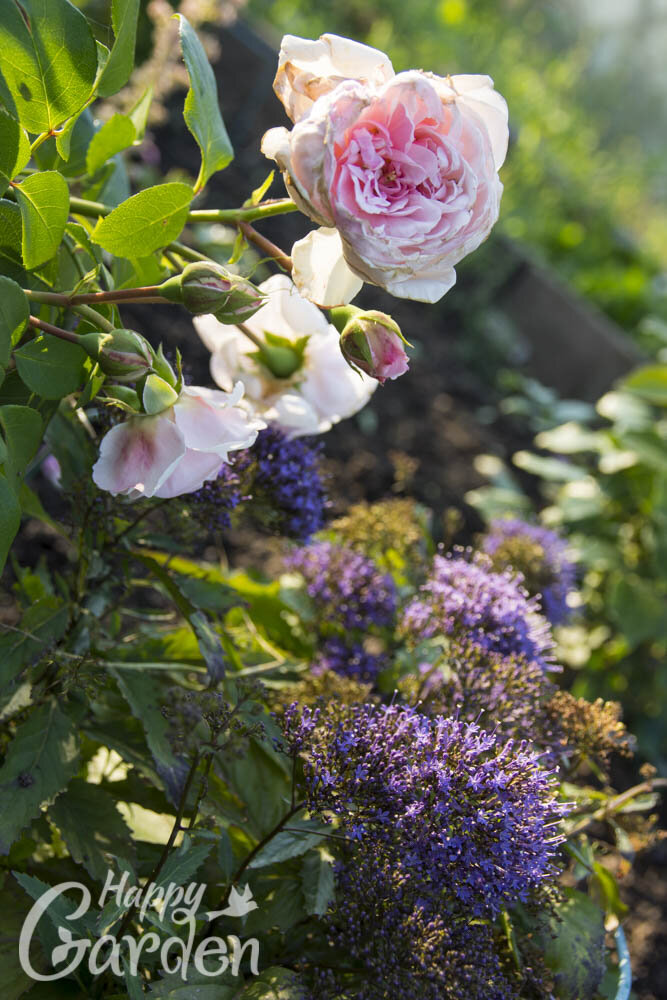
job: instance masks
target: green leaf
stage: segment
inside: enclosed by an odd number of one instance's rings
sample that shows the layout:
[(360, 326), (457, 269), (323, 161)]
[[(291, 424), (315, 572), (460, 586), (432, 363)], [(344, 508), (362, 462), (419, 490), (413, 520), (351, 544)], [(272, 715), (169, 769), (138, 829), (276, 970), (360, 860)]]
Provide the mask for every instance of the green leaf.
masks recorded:
[(193, 192), (189, 185), (173, 182), (150, 187), (129, 198), (112, 211), (107, 217), (100, 220), (93, 233), (93, 240), (111, 253), (128, 258), (145, 257), (176, 239), (185, 225)]
[(611, 578), (608, 595), (608, 603), (609, 615), (623, 633), (632, 649), (647, 639), (667, 637), (667, 619), (665, 615), (665, 595), (651, 582), (633, 574), (619, 574)]
[(621, 388), (628, 390), (656, 405), (667, 406), (667, 364), (656, 364), (642, 367), (635, 371), (621, 383)]
[(231, 879), (234, 869), (234, 856), (230, 838), (226, 829), (222, 829), (220, 833), (218, 841), (217, 852), (217, 860), (224, 877), (227, 880)]
[(601, 903), (606, 911), (615, 915), (620, 919), (628, 914), (628, 906), (621, 901), (617, 880), (609, 870), (598, 862), (593, 862), (593, 883), (597, 888)]
[(55, 700), (37, 708), (17, 730), (10, 744), (0, 775), (0, 795), (5, 802), (11, 802), (11, 809), (3, 809), (0, 815), (0, 853), (7, 854), (13, 842), (29, 822), (39, 815), (41, 806), (52, 801), (66, 786), (77, 771), (79, 760), (79, 751), (75, 728), (71, 720), (60, 711)]
[[(54, 596), (47, 596), (33, 603), (21, 620), (19, 629), (6, 632), (0, 630), (0, 689), (8, 685), (32, 659), (39, 656), (51, 643), (63, 635), (68, 625), (69, 615), (67, 606)], [(0, 513), (4, 508), (4, 503), (0, 503)]]
[(17, 121), (0, 109), (0, 194), (3, 194), (10, 182), (26, 165), (30, 158), (30, 145), (26, 133)]
[(128, 116), (134, 125), (136, 133), (136, 140), (142, 139), (144, 135), (153, 96), (153, 88), (149, 86), (141, 97), (128, 113)]
[(36, 453), (42, 438), (43, 425), (41, 417), (38, 412), (30, 407), (9, 404), (0, 407), (0, 424), (7, 447), (9, 464), (13, 474), (20, 477)]
[(82, 864), (93, 879), (104, 883), (111, 865), (110, 855), (124, 854), (132, 844), (130, 832), (111, 795), (97, 784), (92, 784), (80, 778), (75, 778), (49, 809), (49, 816), (58, 828), (73, 859), (78, 864)]
[(184, 983), (180, 973), (168, 976), (151, 985), (149, 996), (153, 1000), (234, 1000), (238, 995), (238, 985), (225, 985), (216, 981), (216, 976), (205, 977), (193, 970), (188, 975), (188, 981)]
[(184, 764), (175, 755), (168, 737), (169, 722), (162, 713), (161, 706), (164, 699), (164, 688), (154, 675), (128, 671), (120, 672), (112, 669), (110, 673), (115, 677), (122, 695), (128, 703), (134, 716), (142, 722), (145, 731), (147, 743), (172, 799), (178, 798), (176, 794), (183, 776)]
[(23, 272), (21, 256), (22, 223), (20, 210), (17, 205), (3, 198), (0, 202), (0, 265), (5, 273), (12, 274), (17, 277), (21, 276)]
[(19, 529), (21, 517), (20, 507), (15, 493), (4, 475), (0, 472), (0, 574), (3, 569), (14, 538)]
[(217, 88), (214, 74), (199, 38), (186, 19), (179, 14), (181, 46), (190, 81), (190, 89), (187, 94), (184, 109), (184, 120), (200, 147), (202, 158), (201, 169), (195, 185), (195, 192), (200, 191), (214, 172), (224, 169), (233, 159), (233, 150), (220, 112)]
[(541, 935), (545, 961), (554, 974), (555, 986), (555, 996), (562, 1000), (591, 1000), (604, 975), (605, 931), (602, 912), (590, 898), (576, 890), (564, 889), (566, 899), (557, 908), (557, 918), (552, 918), (546, 931)]
[(212, 849), (212, 844), (201, 844), (194, 846), (188, 846), (184, 843), (178, 850), (172, 851), (160, 874), (157, 884), (165, 887), (172, 883), (181, 886), (189, 882), (209, 855)]
[(29, 304), (26, 296), (18, 284), (5, 276), (0, 274), (0, 365), (6, 367), (9, 361), (11, 350), (19, 340), (28, 322), (29, 314)]
[(294, 821), (301, 832), (295, 832), (294, 830), (282, 831), (271, 840), (250, 863), (249, 868), (259, 868), (278, 863), (303, 855), (313, 847), (322, 842), (322, 833), (317, 831), (318, 827), (324, 833), (327, 829), (319, 824)]
[(0, 47), (6, 107), (15, 114), (28, 133), (41, 133), (54, 130), (81, 109), (90, 97), (97, 72), (97, 51), (94, 39), (84, 15), (66, 0), (21, 0), (20, 4), (14, 0), (0, 0)]
[(114, 114), (93, 137), (88, 148), (86, 159), (86, 169), (88, 174), (93, 174), (113, 156), (132, 145), (136, 138), (136, 129), (134, 123), (128, 116), (120, 114)]
[[(0, 965), (2, 969), (3, 991), (3, 1000), (16, 1000), (34, 985), (34, 981), (24, 970), (20, 961), (18, 947), (22, 928), (31, 906), (24, 894), (19, 891), (12, 879), (4, 874), (5, 883), (0, 892)], [(39, 972), (44, 973), (45, 968), (31, 951), (31, 957)]]
[(64, 233), (69, 213), (69, 189), (63, 177), (57, 171), (47, 171), (42, 173), (32, 175), (14, 187), (23, 222), (22, 248), (23, 260), (26, 268), (31, 270), (48, 261), (56, 254)]
[(59, 399), (78, 389), (86, 379), (87, 375), (84, 366), (87, 356), (83, 350), (77, 345), (44, 333), (14, 352), (14, 356), (20, 376), (29, 389), (46, 399)]
[(113, 0), (112, 7), (112, 22), (115, 38), (114, 44), (98, 85), (98, 93), (103, 97), (108, 97), (118, 92), (127, 82), (134, 66), (134, 58), (138, 17), (140, 4), (139, 0)]
[(239, 1000), (297, 1000), (302, 994), (299, 977), (292, 971), (284, 968), (274, 966), (264, 971), (245, 988), (239, 996)]
[(334, 885), (333, 858), (325, 848), (306, 855), (301, 870), (303, 889), (307, 912), (312, 915), (323, 916), (334, 896)]

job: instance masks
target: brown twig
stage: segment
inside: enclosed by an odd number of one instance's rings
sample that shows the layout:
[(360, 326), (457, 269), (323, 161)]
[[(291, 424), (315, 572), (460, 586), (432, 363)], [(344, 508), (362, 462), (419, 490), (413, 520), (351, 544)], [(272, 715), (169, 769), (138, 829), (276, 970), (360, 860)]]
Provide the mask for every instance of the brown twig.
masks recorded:
[(293, 266), (291, 258), (275, 244), (259, 233), (249, 223), (243, 222), (239, 222), (238, 227), (248, 241), (252, 243), (260, 249), (266, 256), (270, 257), (282, 268), (289, 273), (293, 271)]

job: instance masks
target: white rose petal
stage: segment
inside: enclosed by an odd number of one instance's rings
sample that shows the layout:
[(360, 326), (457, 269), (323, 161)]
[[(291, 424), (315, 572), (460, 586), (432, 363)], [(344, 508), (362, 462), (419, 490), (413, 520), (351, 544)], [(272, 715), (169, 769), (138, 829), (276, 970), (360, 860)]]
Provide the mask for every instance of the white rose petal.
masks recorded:
[(311, 232), (304, 238), (296, 242), (292, 248), (293, 280), (300, 294), (320, 306), (329, 308), (349, 304), (362, 288), (363, 282), (349, 267), (344, 259), (341, 237), (336, 229), (321, 228)]

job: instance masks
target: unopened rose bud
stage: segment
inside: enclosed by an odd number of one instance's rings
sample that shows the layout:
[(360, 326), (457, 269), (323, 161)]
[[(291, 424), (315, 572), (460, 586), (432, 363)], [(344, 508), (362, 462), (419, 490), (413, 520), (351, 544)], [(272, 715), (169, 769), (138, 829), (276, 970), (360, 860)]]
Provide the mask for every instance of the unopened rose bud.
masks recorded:
[(244, 321), (253, 315), (264, 304), (265, 296), (247, 279), (231, 272), (222, 266), (211, 262), (197, 262), (188, 265), (179, 277), (171, 279), (161, 286), (161, 295), (174, 301), (180, 301), (193, 315), (214, 314), (221, 323), (233, 324)]
[(407, 343), (395, 321), (389, 316), (378, 311), (356, 311), (351, 314), (350, 306), (345, 310), (332, 310), (339, 316), (332, 316), (335, 324), (340, 321), (342, 313), (347, 313), (349, 317), (342, 330), (340, 340), (341, 352), (350, 366), (376, 379), (381, 385), (388, 379), (395, 379), (406, 372), (409, 367), (409, 360), (403, 345)]
[(84, 335), (80, 338), (81, 345), (87, 353), (97, 361), (102, 372), (120, 382), (136, 381), (147, 373), (152, 366), (153, 358), (150, 346), (139, 334), (127, 329), (119, 329), (106, 333), (92, 333)]

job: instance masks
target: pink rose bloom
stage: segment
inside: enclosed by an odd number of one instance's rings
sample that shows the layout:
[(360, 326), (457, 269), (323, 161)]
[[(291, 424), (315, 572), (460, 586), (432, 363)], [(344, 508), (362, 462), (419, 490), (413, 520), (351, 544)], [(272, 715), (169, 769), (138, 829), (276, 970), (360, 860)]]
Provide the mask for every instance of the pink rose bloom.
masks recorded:
[[(497, 173), (504, 160), (508, 141), (507, 107), (488, 76), (463, 75), (443, 78), (417, 70), (395, 74), (388, 59), (380, 52), (336, 36), (324, 35), (318, 42), (287, 36), (283, 40), (274, 88), (294, 123), (293, 129), (275, 128), (265, 134), (261, 149), (284, 170), (288, 190), (301, 209), (322, 226), (339, 232), (345, 259), (352, 273), (401, 297), (434, 303), (456, 282), (454, 265), (484, 241), (498, 217), (502, 186)], [(308, 238), (300, 243), (300, 261), (293, 279), (303, 293), (321, 270), (313, 240), (311, 259), (307, 260)], [(355, 293), (351, 283), (348, 300)]]
[(251, 446), (265, 423), (251, 416), (238, 405), (243, 394), (243, 386), (239, 382), (230, 393), (194, 386), (184, 387), (174, 404), (154, 415), (138, 415), (112, 428), (102, 440), (99, 457), (93, 468), (93, 479), (98, 487), (115, 495), (125, 495), (132, 499), (143, 497), (169, 498), (193, 492), (218, 475), (223, 464), (229, 462), (229, 452)]

